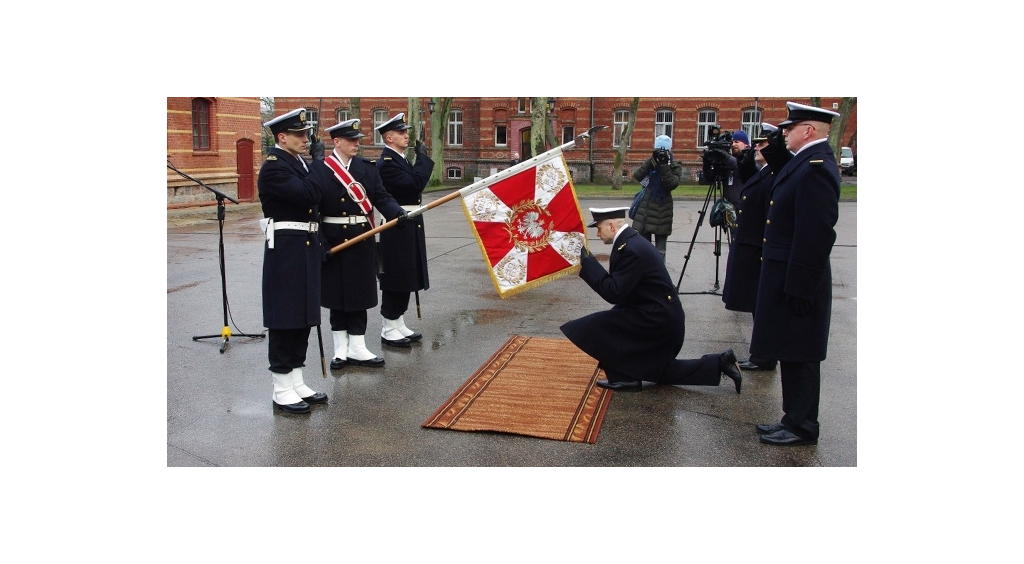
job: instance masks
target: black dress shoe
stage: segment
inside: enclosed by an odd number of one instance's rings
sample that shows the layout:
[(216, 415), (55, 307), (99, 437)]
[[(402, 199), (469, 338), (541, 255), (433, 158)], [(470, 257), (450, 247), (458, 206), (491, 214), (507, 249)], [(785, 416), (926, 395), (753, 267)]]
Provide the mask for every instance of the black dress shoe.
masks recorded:
[(328, 397), (325, 393), (321, 392), (317, 392), (310, 396), (301, 398), (303, 401), (309, 404), (324, 404), (328, 402)]
[(737, 360), (732, 348), (721, 354), (719, 358), (720, 371), (733, 380), (737, 394), (741, 393), (742, 375), (740, 368), (737, 364)]
[(603, 379), (598, 379), (596, 382), (597, 386), (610, 390), (626, 392), (640, 392), (642, 389), (642, 381), (625, 381), (613, 382)]
[(358, 366), (377, 367), (381, 367), (385, 365), (385, 360), (380, 357), (376, 357), (366, 360), (361, 360), (350, 358), (346, 361), (347, 365)]
[(310, 413), (310, 405), (303, 401), (291, 404), (279, 404), (276, 402), (272, 402), (275, 408), (279, 409), (288, 413)]
[(738, 365), (742, 370), (747, 371), (774, 371), (776, 367), (774, 364), (770, 365), (762, 365), (756, 364), (752, 362), (748, 358), (748, 360), (739, 361)]
[(759, 424), (756, 426), (758, 433), (762, 435), (767, 434), (771, 434), (786, 428), (779, 422), (778, 424)]
[(330, 369), (340, 369), (346, 366), (347, 362), (345, 359), (333, 358), (330, 364)]
[(783, 429), (773, 433), (760, 436), (760, 442), (766, 444), (781, 446), (810, 445), (817, 445), (817, 439), (805, 439), (785, 429)]
[(394, 340), (389, 340), (382, 337), (381, 340), (382, 344), (401, 348), (407, 348), (411, 347), (412, 342), (409, 338), (403, 337), (402, 339)]
[(411, 341), (416, 342), (421, 341), (423, 336), (421, 333), (417, 332), (414, 331), (411, 335), (405, 337)]

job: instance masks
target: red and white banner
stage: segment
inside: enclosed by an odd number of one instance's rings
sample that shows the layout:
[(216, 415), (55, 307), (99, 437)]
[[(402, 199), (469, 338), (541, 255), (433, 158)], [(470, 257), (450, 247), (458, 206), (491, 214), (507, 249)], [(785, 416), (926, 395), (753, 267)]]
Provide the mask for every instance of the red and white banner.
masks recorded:
[(585, 225), (580, 207), (561, 150), (554, 150), (550, 156), (540, 155), (537, 162), (510, 176), (498, 174), (493, 182), (481, 181), (482, 189), (474, 185), (472, 193), (463, 195), (463, 207), (491, 273), (492, 280), (501, 299), (579, 271), (580, 252), (586, 241)]

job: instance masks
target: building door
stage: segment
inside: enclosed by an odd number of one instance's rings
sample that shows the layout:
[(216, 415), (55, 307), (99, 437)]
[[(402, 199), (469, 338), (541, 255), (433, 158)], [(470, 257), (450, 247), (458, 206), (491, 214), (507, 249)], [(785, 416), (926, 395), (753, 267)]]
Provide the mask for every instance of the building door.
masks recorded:
[(525, 128), (520, 131), (521, 137), (521, 162), (529, 159), (533, 157), (532, 151), (531, 134), (531, 128)]
[(252, 202), (254, 198), (253, 169), (253, 153), (254, 141), (242, 138), (236, 142), (236, 171), (238, 175), (238, 200), (241, 202)]

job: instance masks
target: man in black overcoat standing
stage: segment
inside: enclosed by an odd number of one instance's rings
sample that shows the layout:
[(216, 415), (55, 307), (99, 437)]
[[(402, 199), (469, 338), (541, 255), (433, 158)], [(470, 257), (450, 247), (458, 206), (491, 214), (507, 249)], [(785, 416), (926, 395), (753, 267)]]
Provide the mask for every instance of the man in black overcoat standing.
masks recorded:
[(360, 140), (364, 135), (360, 130), (360, 119), (351, 119), (326, 129), (333, 141), (334, 149), (324, 160), (314, 160), (313, 167), (320, 177), (324, 192), (320, 205), (321, 217), (321, 232), (325, 245), (325, 261), (322, 266), (321, 305), (330, 310), (330, 319), (334, 348), (331, 369), (340, 369), (347, 365), (383, 367), (386, 361), (366, 348), (367, 309), (376, 307), (378, 303), (376, 239), (370, 237), (332, 254), (328, 250), (373, 229), (374, 225), (374, 207), (388, 220), (408, 215), (383, 187), (374, 161), (358, 157)]
[[(397, 347), (410, 347), (411, 343), (422, 339), (422, 334), (407, 328), (404, 318), (412, 293), (429, 288), (424, 222), (422, 215), (417, 215), (404, 225), (380, 232), (382, 271), (380, 275), (382, 327), (381, 338), (382, 344)], [(404, 154), (409, 145), (409, 126), (404, 120), (403, 112), (376, 127), (386, 145), (376, 164), (384, 187), (408, 213), (422, 207), (422, 193), (430, 178), (434, 163), (427, 154), (425, 145), (417, 140), (415, 164), (410, 164)]]
[(326, 394), (312, 390), (304, 383), (302, 373), (307, 351), (310, 329), (320, 323), (320, 283), (322, 254), (319, 233), (319, 204), (324, 190), (300, 155), (307, 150), (309, 142), (307, 131), (312, 128), (304, 109), (296, 109), (263, 124), (271, 130), (276, 142), (261, 167), (258, 179), (258, 191), (264, 217), (261, 223), (266, 237), (263, 262), (262, 293), (264, 325), (268, 330), (268, 352), (273, 385), (273, 407), (288, 413), (309, 413), (311, 404), (323, 404), (329, 400)]
[(830, 253), (836, 238), (834, 227), (837, 222), (840, 191), (840, 173), (835, 157), (827, 141), (831, 122), (838, 113), (789, 101), (787, 119), (779, 124), (785, 137), (786, 148), (795, 155), (777, 173), (770, 193), (763, 237), (762, 261), (750, 353), (757, 357), (778, 359), (781, 369), (783, 417), (779, 423), (757, 425), (761, 443), (774, 445), (818, 444), (819, 430), (820, 362), (826, 358), (831, 311), (831, 284)]
[[(768, 202), (767, 196), (774, 179), (771, 171), (760, 151), (767, 146), (767, 134), (778, 129), (773, 125), (762, 122), (760, 136), (753, 138), (754, 145), (751, 161), (755, 171), (744, 183), (739, 194), (740, 203), (737, 209), (737, 226), (733, 228), (722, 295), (726, 310), (754, 313), (761, 266), (762, 242)], [(743, 371), (774, 371), (777, 364), (774, 360), (754, 357), (738, 362)]]
[(579, 275), (586, 283), (613, 307), (563, 324), (560, 329), (576, 346), (598, 361), (598, 366), (607, 374), (607, 380), (599, 379), (597, 385), (611, 390), (640, 392), (644, 381), (673, 385), (718, 386), (723, 373), (733, 380), (737, 393), (741, 390), (742, 377), (732, 350), (719, 354), (708, 354), (698, 359), (676, 359), (685, 339), (685, 317), (679, 297), (661, 255), (653, 244), (628, 225), (626, 218), (627, 207), (617, 208), (591, 208), (594, 221), (587, 227), (594, 227), (603, 242), (612, 245), (608, 270), (583, 246), (581, 250), (581, 269)]

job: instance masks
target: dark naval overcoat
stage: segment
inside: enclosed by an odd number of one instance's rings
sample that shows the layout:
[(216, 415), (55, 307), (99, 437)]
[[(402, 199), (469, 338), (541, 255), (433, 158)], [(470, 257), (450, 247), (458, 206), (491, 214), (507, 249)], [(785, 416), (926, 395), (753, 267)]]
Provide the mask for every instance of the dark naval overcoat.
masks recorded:
[[(383, 273), (380, 274), (380, 287), (382, 291), (411, 292), (428, 289), (429, 284), (423, 215), (412, 218), (402, 227), (393, 227), (381, 232), (379, 238)], [(385, 147), (376, 164), (383, 185), (399, 205), (405, 206), (408, 212), (422, 205), (422, 193), (428, 182), (434, 165), (433, 161), (424, 154), (417, 154), (415, 165), (410, 164), (405, 158), (389, 147)]]
[(723, 302), (728, 310), (754, 313), (761, 267), (763, 231), (767, 212), (767, 196), (774, 178), (769, 167), (765, 166), (747, 180), (740, 192), (740, 205), (737, 211), (737, 227), (732, 230), (732, 238), (727, 261), (726, 275), (722, 295)]
[[(826, 358), (831, 311), (831, 284), (830, 253), (836, 238), (834, 227), (838, 219), (838, 203), (840, 192), (840, 173), (833, 153), (827, 142), (820, 142), (807, 147), (792, 158), (777, 174), (769, 194), (767, 215), (763, 236), (763, 255), (750, 350), (753, 356), (792, 362), (820, 362)], [(787, 300), (787, 295), (814, 301), (812, 312), (805, 316), (796, 316)]]
[[(333, 254), (328, 251), (334, 247), (371, 230), (374, 226), (331, 169), (321, 161), (316, 161), (313, 169), (322, 180), (324, 194), (320, 204), (321, 217), (366, 217), (366, 222), (355, 224), (341, 224), (322, 221), (320, 228), (324, 243), (327, 259), (322, 266), (321, 280), (322, 284), (321, 305), (325, 308), (344, 311), (361, 311), (375, 307), (378, 302), (376, 238), (371, 237)], [(402, 209), (384, 188), (373, 160), (355, 157), (350, 162), (348, 173), (362, 185), (369, 201), (375, 209), (374, 220), (383, 214), (386, 221), (401, 215)]]
[(679, 296), (665, 267), (663, 258), (652, 243), (628, 226), (623, 228), (611, 251), (608, 272), (592, 254), (582, 260), (579, 276), (605, 300), (614, 305), (611, 309), (590, 314), (562, 325), (561, 330), (576, 346), (598, 361), (601, 368), (629, 376), (637, 380), (657, 381), (682, 348), (685, 332), (685, 319)]
[[(264, 242), (262, 290), (264, 326), (270, 329), (301, 329), (318, 325), (321, 319), (320, 298), (322, 250), (319, 233), (292, 229), (279, 229), (274, 231), (274, 249), (269, 248), (269, 241)], [(296, 157), (277, 147), (272, 147), (260, 170), (257, 185), (264, 217), (273, 218), (274, 222), (299, 222), (317, 224), (319, 220), (318, 206), (323, 191), (316, 177), (308, 172), (300, 157)]]

